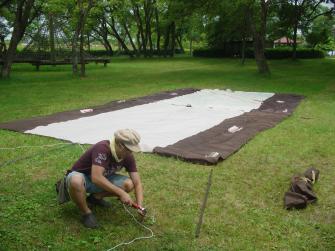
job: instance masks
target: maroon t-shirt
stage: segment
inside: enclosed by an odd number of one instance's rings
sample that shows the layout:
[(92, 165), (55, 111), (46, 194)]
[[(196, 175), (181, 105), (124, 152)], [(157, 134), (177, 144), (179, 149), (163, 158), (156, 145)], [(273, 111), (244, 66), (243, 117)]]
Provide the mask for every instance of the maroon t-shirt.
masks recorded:
[(115, 172), (120, 171), (122, 167), (126, 167), (125, 168), (127, 172), (137, 172), (136, 164), (134, 157), (132, 153), (128, 153), (128, 154), (121, 162), (117, 162), (114, 158), (111, 152), (110, 147), (110, 140), (103, 140), (90, 147), (74, 164), (71, 170), (83, 173), (87, 175), (91, 175), (91, 169), (92, 165), (96, 165), (101, 166), (105, 168), (104, 176), (108, 176), (115, 173)]

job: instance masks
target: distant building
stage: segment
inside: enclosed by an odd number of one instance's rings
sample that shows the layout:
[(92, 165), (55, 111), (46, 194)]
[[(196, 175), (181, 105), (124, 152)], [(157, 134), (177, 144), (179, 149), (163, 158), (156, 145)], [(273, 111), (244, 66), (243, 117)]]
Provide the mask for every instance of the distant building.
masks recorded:
[[(278, 46), (290, 46), (292, 45), (294, 41), (291, 39), (287, 37), (283, 37), (274, 41), (273, 46), (274, 48)], [(301, 43), (301, 42), (297, 40), (297, 44)]]

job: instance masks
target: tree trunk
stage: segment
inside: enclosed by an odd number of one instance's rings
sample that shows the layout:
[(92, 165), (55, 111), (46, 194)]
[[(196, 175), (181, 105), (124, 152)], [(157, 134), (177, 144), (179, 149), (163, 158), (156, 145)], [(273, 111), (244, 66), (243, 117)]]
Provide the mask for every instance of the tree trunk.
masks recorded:
[(191, 36), (190, 41), (190, 47), (189, 45), (190, 51), (190, 56), (192, 56), (193, 50), (193, 40)]
[(141, 50), (142, 46), (139, 30), (138, 32), (137, 30), (136, 36), (136, 40), (138, 49), (141, 54), (142, 52), (142, 48)]
[(149, 56), (152, 57), (153, 53), (153, 48), (152, 37), (151, 26), (152, 12), (153, 14), (152, 8), (152, 4), (151, 0), (146, 0), (144, 5), (145, 21), (145, 35), (146, 33), (145, 39), (149, 44)]
[(87, 37), (87, 49), (89, 53), (91, 52), (90, 39), (90, 35), (88, 31), (86, 35)]
[(4, 36), (0, 36), (0, 58), (3, 58), (3, 54), (4, 56), (7, 50), (6, 44), (4, 38)]
[(19, 41), (17, 37), (12, 34), (12, 37), (7, 51), (5, 54), (2, 68), (1, 73), (1, 77), (6, 78), (7, 78), (10, 76), (11, 68), (15, 55), (17, 46)]
[(134, 52), (137, 57), (139, 56), (139, 53), (136, 47), (135, 43), (134, 43), (130, 33), (128, 27), (126, 23), (123, 23), (123, 26), (125, 30), (126, 34), (127, 35), (132, 47)]
[(102, 45), (104, 46), (106, 52), (109, 53), (109, 49), (106, 44), (104, 40), (100, 37), (93, 36), (94, 40), (98, 40), (101, 44)]
[(25, 46), (22, 50), (23, 51), (28, 51), (32, 45), (33, 45), (34, 41), (35, 40), (31, 39), (30, 40)]
[(160, 43), (161, 35), (159, 25), (159, 18), (158, 11), (157, 7), (155, 7), (155, 11), (156, 27), (157, 38), (156, 45), (157, 54), (159, 57), (161, 53), (160, 50)]
[(164, 57), (166, 57), (167, 56), (170, 43), (170, 26), (172, 25), (168, 25), (166, 28), (165, 38), (164, 43)]
[(299, 18), (301, 14), (299, 9), (298, 11), (298, 0), (295, 0), (294, 4), (296, 12), (295, 14), (293, 28), (293, 37), (292, 54), (292, 59), (295, 60), (296, 60), (296, 56), (297, 40), (297, 33)]
[(140, 14), (139, 7), (135, 4), (134, 8), (133, 9), (135, 16), (136, 21), (138, 28), (139, 33), (141, 38), (142, 51), (145, 57), (147, 56), (147, 42), (144, 33), (142, 21)]
[(113, 32), (113, 36), (118, 40), (118, 44), (120, 48), (121, 50), (121, 48), (125, 50), (127, 54), (131, 57), (133, 57), (133, 55), (128, 48), (124, 41), (119, 34), (115, 26), (115, 22), (113, 17), (111, 17), (112, 22), (111, 23), (107, 22), (110, 27), (111, 28)]
[(81, 28), (80, 43), (80, 66), (81, 64), (80, 70), (81, 68), (80, 75), (81, 77), (85, 77), (86, 71), (85, 67), (85, 63), (84, 46), (84, 26), (85, 24), (83, 23)]
[(78, 22), (76, 26), (75, 32), (72, 39), (72, 71), (74, 75), (77, 75), (78, 73), (78, 40), (80, 35), (80, 31), (82, 19), (82, 0), (78, 0), (77, 4), (79, 5), (80, 10)]
[(241, 54), (241, 64), (244, 65), (245, 63), (245, 53), (246, 43), (246, 39), (244, 36), (242, 39)]
[(175, 45), (176, 35), (175, 37), (176, 29), (175, 22), (173, 21), (171, 25), (171, 47), (170, 56), (173, 57), (175, 53)]
[(100, 26), (102, 27), (98, 28), (100, 29), (96, 28), (93, 30), (101, 37), (100, 42), (102, 39), (102, 44), (103, 44), (105, 48), (108, 53), (108, 55), (113, 55), (113, 50), (111, 45), (108, 39), (109, 31), (107, 27), (107, 24), (106, 19), (107, 18), (103, 17), (100, 22)]
[(296, 53), (297, 45), (297, 24), (295, 24), (294, 27), (293, 39), (292, 52), (292, 59), (295, 60), (297, 59)]
[(50, 58), (52, 62), (54, 62), (56, 61), (55, 48), (55, 43), (54, 34), (55, 36), (54, 27), (53, 14), (51, 13), (50, 12), (48, 16), (49, 30), (50, 46)]
[(264, 74), (269, 74), (270, 72), (265, 55), (265, 52), (263, 38), (261, 34), (257, 33), (255, 34), (254, 35), (254, 46), (255, 58), (258, 68), (259, 73)]
[(152, 36), (151, 27), (149, 24), (147, 34), (149, 35), (147, 35), (149, 43), (150, 56), (154, 55), (153, 54), (153, 47)]
[(179, 47), (182, 53), (184, 53), (184, 49), (182, 43), (182, 35), (180, 35), (176, 37)]
[(260, 21), (259, 28), (256, 27), (255, 22), (251, 22), (251, 27), (253, 35), (254, 43), (254, 49), (255, 59), (257, 64), (258, 70), (260, 74), (270, 74), (270, 70), (265, 56), (265, 36), (266, 28), (267, 8), (267, 4), (265, 0), (261, 0), (261, 17)]
[(244, 13), (243, 15), (242, 32), (242, 36), (241, 53), (241, 65), (243, 65), (245, 64), (246, 56), (245, 54), (246, 50), (246, 44), (248, 36), (248, 21), (250, 20), (249, 13), (249, 7), (247, 4), (245, 7), (244, 5), (243, 12)]
[(79, 30), (79, 25), (78, 25), (75, 31), (74, 35), (72, 39), (72, 71), (74, 75), (77, 75), (78, 73), (78, 46)]
[(104, 39), (104, 45), (107, 51), (108, 51), (108, 55), (112, 56), (114, 53), (111, 45), (108, 40), (107, 38), (105, 41)]
[(78, 38), (80, 43), (79, 48), (79, 54), (81, 67), (80, 70), (80, 76), (83, 77), (85, 76), (85, 66), (84, 45), (84, 30), (87, 17), (89, 12), (93, 5), (93, 0), (89, 0), (87, 8), (85, 10), (82, 0), (78, 0), (77, 5), (78, 3), (79, 11), (79, 18), (75, 32), (72, 43), (72, 62), (73, 74), (77, 74), (78, 72)]
[(86, 68), (84, 50), (84, 42), (85, 26), (88, 15), (90, 11), (93, 6), (93, 0), (89, 0), (88, 3), (86, 10), (84, 8), (82, 14), (82, 19), (80, 31), (81, 35), (80, 40), (80, 54), (81, 72), (81, 77), (85, 77), (86, 75)]
[(29, 22), (29, 18), (34, 4), (34, 0), (26, 0), (28, 1), (23, 1), (19, 2), (15, 13), (15, 17), (14, 26), (9, 46), (4, 56), (3, 63), (1, 71), (1, 77), (3, 78), (7, 78), (10, 76), (11, 68), (15, 55), (18, 43), (20, 42), (25, 32), (27, 26)]

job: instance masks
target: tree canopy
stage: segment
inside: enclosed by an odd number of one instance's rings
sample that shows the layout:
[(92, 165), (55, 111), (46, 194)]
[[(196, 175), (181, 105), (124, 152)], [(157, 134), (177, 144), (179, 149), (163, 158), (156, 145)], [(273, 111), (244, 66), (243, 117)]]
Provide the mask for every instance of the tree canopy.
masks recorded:
[[(61, 51), (71, 59), (74, 74), (85, 75), (85, 56), (92, 51), (92, 45), (100, 45), (106, 51), (105, 55), (124, 54), (133, 57), (173, 56), (177, 52), (184, 52), (186, 47), (192, 53), (194, 46), (220, 49), (232, 42), (240, 42), (242, 58), (247, 44), (253, 43), (256, 62), (261, 73), (269, 73), (264, 52), (267, 42), (284, 36), (293, 39), (292, 51), (294, 59), (298, 40), (304, 40), (309, 47), (334, 50), (334, 0), (238, 0), (234, 1), (220, 0), (107, 0), (0, 0), (0, 55), (2, 62), (1, 76), (6, 77), (10, 76), (11, 66), (15, 59), (18, 46), (22, 45), (20, 50), (27, 51), (31, 50), (48, 52), (51, 61), (55, 62), (58, 56), (57, 51)], [(82, 65), (79, 72), (77, 64)]]

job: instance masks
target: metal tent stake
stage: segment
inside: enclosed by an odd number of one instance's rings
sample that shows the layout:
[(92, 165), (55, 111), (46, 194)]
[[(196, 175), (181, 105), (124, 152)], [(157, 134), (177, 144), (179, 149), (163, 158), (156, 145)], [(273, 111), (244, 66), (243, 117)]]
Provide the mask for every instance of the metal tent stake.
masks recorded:
[(205, 193), (205, 197), (204, 197), (202, 205), (200, 209), (199, 220), (196, 228), (195, 237), (198, 238), (200, 233), (201, 226), (203, 221), (204, 210), (205, 210), (208, 197), (210, 188), (211, 187), (212, 179), (213, 168), (212, 168), (209, 175), (208, 180), (208, 181)]

